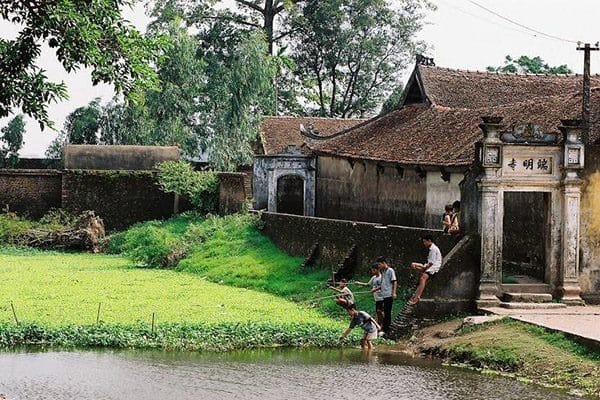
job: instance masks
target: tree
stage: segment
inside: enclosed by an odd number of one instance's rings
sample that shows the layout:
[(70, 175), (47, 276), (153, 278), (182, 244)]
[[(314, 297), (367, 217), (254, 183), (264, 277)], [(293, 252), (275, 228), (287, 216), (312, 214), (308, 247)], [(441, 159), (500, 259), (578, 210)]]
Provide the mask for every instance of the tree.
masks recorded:
[(305, 91), (305, 96), (319, 116), (342, 117), (363, 116), (374, 111), (397, 84), (401, 73), (413, 53), (423, 45), (414, 39), (415, 34), (422, 28), (423, 9), (430, 4), (420, 0), (402, 0), (399, 8), (393, 7), (387, 0), (310, 0), (304, 8), (301, 16), (293, 23), (298, 29), (294, 35), (293, 56), (298, 66), (298, 73), (301, 79), (309, 84)]
[(491, 72), (516, 73), (547, 74), (571, 74), (572, 70), (565, 64), (557, 66), (551, 66), (538, 56), (533, 57), (525, 56), (524, 55), (517, 58), (514, 58), (509, 55), (505, 57), (504, 65), (496, 67), (488, 66), (487, 70)]
[(68, 143), (75, 144), (98, 144), (99, 138), (99, 122), (102, 111), (100, 104), (100, 99), (97, 98), (85, 106), (78, 108), (67, 116), (64, 127), (64, 130)]
[(100, 82), (112, 83), (117, 91), (126, 93), (133, 99), (140, 88), (156, 86), (157, 80), (152, 64), (165, 45), (163, 39), (144, 37), (121, 17), (121, 8), (132, 5), (134, 0), (20, 0), (0, 2), (0, 18), (18, 25), (22, 29), (14, 40), (0, 39), (0, 118), (9, 115), (15, 107), (38, 121), (42, 129), (46, 126), (52, 126), (47, 110), (47, 104), (67, 98), (66, 84), (50, 82), (44, 71), (35, 64), (44, 42), (56, 50), (56, 56), (68, 73), (81, 68), (91, 68), (92, 83), (96, 84)]
[(379, 115), (382, 115), (397, 109), (404, 95), (404, 86), (401, 82), (392, 92), (385, 102), (383, 103), (382, 108)]
[(18, 153), (24, 144), (23, 139), (25, 128), (25, 123), (22, 115), (17, 115), (4, 127), (0, 131), (1, 135), (0, 140), (3, 144), (0, 150), (0, 160), (3, 165), (14, 167), (18, 161)]

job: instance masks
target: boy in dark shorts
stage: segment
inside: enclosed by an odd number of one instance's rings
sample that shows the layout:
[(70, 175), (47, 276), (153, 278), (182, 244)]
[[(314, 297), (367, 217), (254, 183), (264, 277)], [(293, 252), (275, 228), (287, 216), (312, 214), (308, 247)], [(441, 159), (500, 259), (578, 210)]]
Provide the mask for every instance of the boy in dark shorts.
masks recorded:
[(367, 283), (355, 281), (354, 284), (361, 286), (370, 286), (373, 294), (374, 299), (375, 303), (375, 309), (377, 317), (377, 322), (381, 327), (383, 323), (384, 309), (384, 304), (383, 297), (381, 293), (381, 281), (382, 277), (380, 272), (378, 263), (373, 263), (370, 270), (372, 276)]
[(373, 346), (371, 341), (377, 337), (379, 327), (376, 321), (367, 313), (363, 311), (357, 311), (355, 306), (353, 305), (347, 308), (348, 313), (351, 318), (350, 326), (344, 331), (339, 340), (342, 342), (355, 327), (359, 326), (365, 332), (361, 340), (361, 349), (371, 350)]

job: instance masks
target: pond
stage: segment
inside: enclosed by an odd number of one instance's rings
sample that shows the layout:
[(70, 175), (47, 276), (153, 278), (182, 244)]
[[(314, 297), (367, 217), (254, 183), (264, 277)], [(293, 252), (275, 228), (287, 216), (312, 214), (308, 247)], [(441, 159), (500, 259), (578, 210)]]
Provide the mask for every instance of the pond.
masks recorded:
[(436, 363), (393, 354), (363, 355), (358, 349), (338, 350), (268, 350), (213, 354), (134, 351), (25, 351), (0, 353), (0, 392), (10, 400), (33, 399), (74, 399), (83, 400), (116, 399), (238, 400), (249, 399), (308, 399), (312, 400), (365, 399), (373, 400), (382, 399), (477, 399), (481, 400), (536, 399), (576, 399), (566, 393), (523, 384), (506, 378), (491, 376), (457, 368), (443, 367)]

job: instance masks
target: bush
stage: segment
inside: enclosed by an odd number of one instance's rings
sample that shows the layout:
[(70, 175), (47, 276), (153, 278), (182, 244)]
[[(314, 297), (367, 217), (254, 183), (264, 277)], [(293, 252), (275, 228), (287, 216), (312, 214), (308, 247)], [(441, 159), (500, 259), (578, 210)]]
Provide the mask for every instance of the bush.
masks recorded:
[(17, 237), (35, 226), (35, 223), (19, 217), (13, 213), (7, 213), (3, 214), (0, 214), (0, 243), (9, 244), (14, 244)]
[(159, 171), (158, 175), (158, 179), (161, 189), (168, 193), (175, 193), (188, 199), (196, 211), (203, 213), (212, 213), (216, 211), (217, 206), (219, 183), (217, 173), (207, 171), (203, 172), (194, 171), (190, 164), (182, 161), (168, 161), (156, 165)]

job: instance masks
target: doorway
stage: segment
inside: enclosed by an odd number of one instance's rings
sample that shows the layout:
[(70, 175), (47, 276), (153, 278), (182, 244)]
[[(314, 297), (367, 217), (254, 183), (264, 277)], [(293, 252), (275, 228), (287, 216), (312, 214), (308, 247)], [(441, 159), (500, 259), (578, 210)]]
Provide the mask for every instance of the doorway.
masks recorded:
[(298, 215), (304, 215), (304, 181), (302, 177), (295, 175), (287, 175), (280, 177), (277, 181), (277, 212)]
[(549, 235), (548, 211), (550, 194), (542, 192), (504, 192), (504, 204), (502, 258), (502, 283), (509, 284), (534, 283), (544, 283), (546, 275), (547, 255), (547, 242)]

